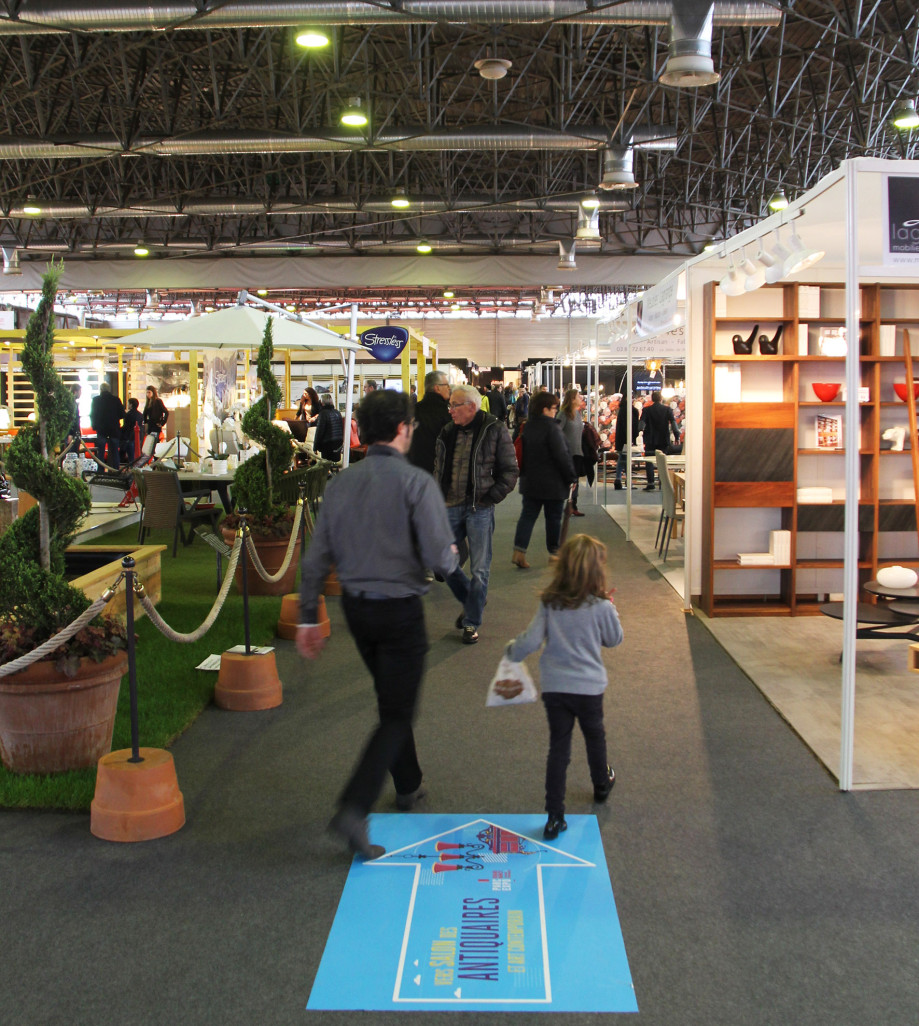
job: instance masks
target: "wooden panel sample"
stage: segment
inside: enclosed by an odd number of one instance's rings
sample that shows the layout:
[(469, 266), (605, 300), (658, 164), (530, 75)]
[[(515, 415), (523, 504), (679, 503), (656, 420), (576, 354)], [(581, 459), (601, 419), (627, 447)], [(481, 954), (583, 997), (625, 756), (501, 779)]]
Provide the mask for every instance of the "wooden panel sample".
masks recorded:
[(793, 482), (716, 482), (714, 486), (714, 506), (719, 507), (774, 507), (793, 506), (795, 501), (795, 490)]
[(716, 429), (725, 428), (750, 429), (753, 424), (758, 428), (778, 429), (780, 428), (793, 429), (795, 421), (795, 405), (791, 403), (714, 403), (714, 421)]
[(794, 431), (792, 427), (776, 429), (753, 427), (735, 428), (718, 426), (715, 432), (715, 482), (790, 482), (794, 480)]

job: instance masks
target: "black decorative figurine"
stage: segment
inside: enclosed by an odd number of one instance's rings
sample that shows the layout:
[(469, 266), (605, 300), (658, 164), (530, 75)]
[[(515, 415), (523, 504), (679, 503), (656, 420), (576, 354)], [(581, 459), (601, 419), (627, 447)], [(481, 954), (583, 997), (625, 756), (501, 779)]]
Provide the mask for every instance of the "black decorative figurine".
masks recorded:
[(784, 325), (780, 323), (774, 336), (771, 341), (764, 335), (760, 335), (758, 341), (760, 353), (764, 355), (777, 355), (779, 343), (783, 332)]
[(748, 355), (752, 353), (754, 341), (759, 327), (757, 323), (753, 328), (748, 338), (745, 341), (740, 334), (735, 334), (732, 338), (733, 350), (735, 354), (742, 355)]

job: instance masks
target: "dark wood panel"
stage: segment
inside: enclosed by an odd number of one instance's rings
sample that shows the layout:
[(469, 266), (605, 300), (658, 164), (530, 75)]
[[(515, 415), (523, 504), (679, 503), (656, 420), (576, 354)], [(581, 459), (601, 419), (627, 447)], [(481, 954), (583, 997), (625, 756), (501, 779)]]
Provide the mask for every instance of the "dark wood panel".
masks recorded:
[[(845, 507), (841, 505), (817, 504), (813, 505), (798, 505), (797, 530), (801, 532), (840, 532), (844, 530)], [(858, 515), (858, 531), (869, 533), (874, 529), (873, 507), (869, 505), (860, 505)]]
[(714, 403), (714, 420), (716, 428), (730, 428), (747, 429), (754, 425), (759, 428), (775, 429), (782, 428), (793, 429), (795, 420), (795, 405), (791, 403)]
[(772, 507), (793, 506), (795, 501), (795, 491), (793, 482), (716, 482), (714, 486), (714, 506), (719, 507)]
[(733, 428), (717, 427), (715, 433), (715, 482), (790, 482), (794, 480), (794, 428), (766, 429), (755, 427)]
[(883, 506), (879, 507), (879, 530), (890, 532), (907, 532), (916, 530), (916, 520), (915, 505), (903, 505)]

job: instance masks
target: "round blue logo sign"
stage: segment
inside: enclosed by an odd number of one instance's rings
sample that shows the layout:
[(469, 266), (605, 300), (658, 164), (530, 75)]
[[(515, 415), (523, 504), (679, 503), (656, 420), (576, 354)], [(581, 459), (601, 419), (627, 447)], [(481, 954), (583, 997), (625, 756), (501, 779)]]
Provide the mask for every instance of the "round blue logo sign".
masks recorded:
[(367, 329), (360, 334), (360, 342), (371, 354), (377, 360), (383, 362), (391, 362), (399, 356), (407, 343), (409, 338), (408, 330), (398, 326), (384, 326)]

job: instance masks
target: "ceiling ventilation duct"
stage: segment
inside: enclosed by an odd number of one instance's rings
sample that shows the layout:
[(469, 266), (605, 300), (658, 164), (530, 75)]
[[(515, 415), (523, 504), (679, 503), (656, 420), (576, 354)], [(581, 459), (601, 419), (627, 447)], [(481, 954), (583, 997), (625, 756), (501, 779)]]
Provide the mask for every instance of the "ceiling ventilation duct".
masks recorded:
[(2, 251), (3, 261), (3, 275), (21, 275), (22, 271), (20, 266), (18, 253), (17, 249), (9, 250), (3, 247)]
[(598, 246), (601, 241), (601, 235), (599, 229), (599, 209), (587, 209), (580, 207), (578, 217), (578, 222), (575, 239), (583, 244), (593, 242)]
[(617, 147), (606, 147), (602, 153), (602, 177), (598, 184), (601, 189), (609, 191), (634, 189), (638, 184), (635, 180), (633, 169), (634, 150), (630, 147)]
[(675, 87), (694, 88), (715, 84), (719, 81), (720, 75), (714, 68), (711, 53), (714, 4), (705, 0), (674, 0), (672, 7), (668, 62), (660, 78), (662, 84)]
[(575, 239), (570, 240), (559, 240), (559, 261), (557, 267), (560, 270), (577, 270), (575, 255)]

